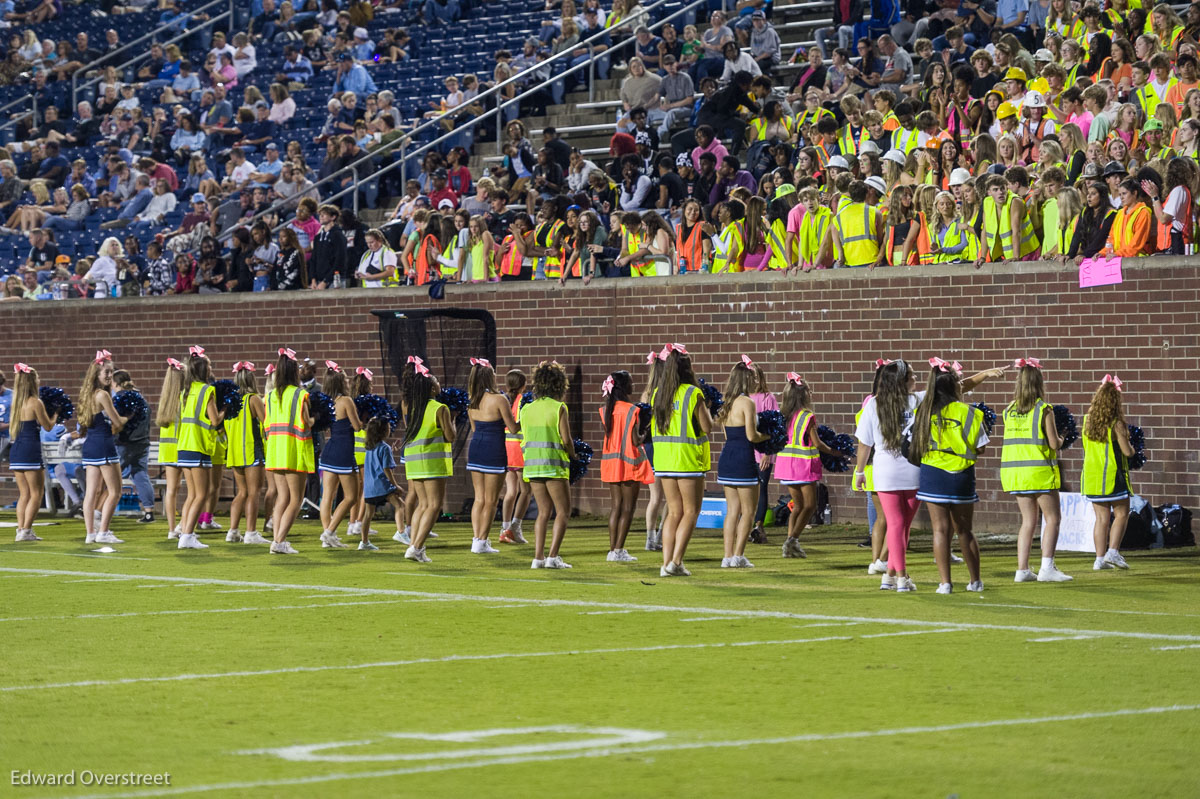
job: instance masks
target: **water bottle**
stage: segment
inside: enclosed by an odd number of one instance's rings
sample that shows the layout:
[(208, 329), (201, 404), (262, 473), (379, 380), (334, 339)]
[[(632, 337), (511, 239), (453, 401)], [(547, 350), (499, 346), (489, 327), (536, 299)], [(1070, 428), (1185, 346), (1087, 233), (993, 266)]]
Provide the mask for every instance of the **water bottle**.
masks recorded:
[(343, 287), (342, 278), (339, 272), (335, 272), (331, 285), (331, 288), (336, 289), (340, 289)]
[(679, 261), (679, 273), (682, 274), (687, 272), (688, 268), (688, 261), (686, 257), (680, 256)]
[(827, 504), (823, 512), (823, 525), (827, 526), (832, 524), (832, 518), (831, 507)]

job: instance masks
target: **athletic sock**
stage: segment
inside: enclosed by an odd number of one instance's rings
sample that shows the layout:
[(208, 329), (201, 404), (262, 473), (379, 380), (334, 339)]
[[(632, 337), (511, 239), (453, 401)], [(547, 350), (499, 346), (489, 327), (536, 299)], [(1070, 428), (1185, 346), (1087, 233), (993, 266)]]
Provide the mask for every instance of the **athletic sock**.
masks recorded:
[(1040, 569), (1044, 570), (1054, 567), (1054, 557), (1042, 557)]

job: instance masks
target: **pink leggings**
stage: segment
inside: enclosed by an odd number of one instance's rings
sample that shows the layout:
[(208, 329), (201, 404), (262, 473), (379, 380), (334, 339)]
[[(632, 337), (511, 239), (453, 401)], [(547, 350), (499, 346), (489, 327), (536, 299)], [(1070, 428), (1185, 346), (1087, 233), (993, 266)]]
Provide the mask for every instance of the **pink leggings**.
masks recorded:
[(901, 574), (906, 570), (906, 551), (909, 540), (911, 525), (921, 502), (916, 498), (917, 490), (904, 490), (900, 491), (877, 492), (886, 520), (886, 538), (888, 549), (888, 569)]

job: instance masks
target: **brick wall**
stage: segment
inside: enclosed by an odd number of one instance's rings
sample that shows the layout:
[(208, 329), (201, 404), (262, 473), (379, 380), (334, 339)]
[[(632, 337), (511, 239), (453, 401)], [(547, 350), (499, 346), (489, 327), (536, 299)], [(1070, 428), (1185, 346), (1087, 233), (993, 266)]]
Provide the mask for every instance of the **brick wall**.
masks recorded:
[[(645, 353), (669, 340), (687, 344), (699, 374), (720, 385), (741, 352), (764, 364), (776, 388), (788, 370), (800, 372), (814, 387), (818, 419), (842, 432), (852, 432), (853, 416), (869, 388), (873, 361), (880, 356), (919, 362), (934, 354), (960, 360), (970, 371), (1001, 364), (1026, 354), (1040, 357), (1046, 369), (1048, 398), (1081, 416), (1101, 375), (1113, 371), (1126, 381), (1127, 416), (1145, 429), (1151, 462), (1133, 478), (1136, 489), (1155, 504), (1171, 501), (1200, 506), (1195, 439), (1200, 419), (1196, 406), (1200, 324), (1200, 263), (1163, 257), (1127, 264), (1124, 285), (1080, 291), (1074, 268), (1050, 264), (1005, 264), (977, 271), (963, 266), (827, 272), (790, 279), (778, 275), (605, 281), (564, 289), (544, 283), (448, 289), (444, 307), (485, 308), (495, 316), (498, 330), (497, 371), (530, 366), (553, 355), (581, 380), (583, 408), (572, 408), (576, 433), (599, 449), (599, 384), (609, 369), (630, 368), (640, 391)], [(45, 384), (60, 385), (75, 395), (86, 364), (97, 347), (108, 348), (154, 400), (167, 355), (182, 357), (190, 343), (205, 345), (220, 374), (239, 358), (265, 365), (282, 344), (310, 357), (382, 369), (376, 319), (369, 311), (433, 307), (423, 291), (349, 290), (335, 293), (0, 304), (5, 368), (19, 359), (37, 366)], [(1000, 492), (997, 445), (980, 460), (980, 528), (1012, 528), (1016, 505)], [(848, 495), (849, 475), (827, 477), (838, 519), (862, 518), (863, 502)], [(603, 511), (608, 497), (596, 475), (577, 487), (577, 505), (589, 512)], [(985, 385), (973, 394), (999, 412), (1011, 397), (1011, 381)], [(1076, 485), (1082, 450), (1078, 444), (1063, 455), (1068, 486)], [(456, 508), (468, 491), (463, 480), (452, 490), (450, 507)]]

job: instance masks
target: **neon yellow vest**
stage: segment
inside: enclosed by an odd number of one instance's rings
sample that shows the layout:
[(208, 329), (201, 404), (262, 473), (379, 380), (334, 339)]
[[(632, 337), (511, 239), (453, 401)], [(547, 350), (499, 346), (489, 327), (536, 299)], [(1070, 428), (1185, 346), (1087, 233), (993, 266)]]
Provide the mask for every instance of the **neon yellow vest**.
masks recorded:
[(1029, 412), (1020, 415), (1012, 404), (1003, 412), (1004, 432), (1000, 473), (1003, 491), (1012, 492), (1049, 491), (1062, 487), (1056, 451), (1050, 447), (1044, 431), (1045, 414), (1052, 413), (1052, 407), (1039, 399)]
[(822, 205), (814, 209), (810, 208), (802, 220), (799, 233), (800, 241), (799, 247), (801, 261), (806, 264), (815, 263), (819, 255), (820, 249), (833, 218), (833, 212), (827, 207)]
[(713, 274), (728, 272), (742, 272), (744, 259), (744, 235), (741, 221), (733, 221), (726, 226), (721, 236), (727, 246), (726, 252), (723, 254), (714, 252), (714, 259), (712, 269)]
[[(1089, 497), (1099, 497), (1111, 495), (1115, 492), (1118, 474), (1124, 474), (1126, 489), (1132, 494), (1132, 487), (1129, 480), (1127, 460), (1119, 450), (1112, 428), (1110, 428), (1104, 441), (1093, 441), (1085, 435), (1081, 435), (1084, 452), (1084, 460), (1081, 481), (1081, 493)], [(1086, 427), (1087, 416), (1085, 415), (1081, 423), (1081, 430)]]
[[(771, 252), (768, 267), (774, 270), (782, 270), (787, 268), (788, 258), (785, 250), (786, 236), (786, 229), (782, 219), (776, 219), (771, 224), (768, 234), (768, 241)], [(796, 259), (798, 248), (794, 242), (791, 255), (792, 261)]]
[(227, 443), (227, 452), (224, 464), (231, 467), (245, 467), (255, 464), (255, 439), (261, 440), (261, 430), (259, 422), (254, 417), (250, 409), (249, 397), (243, 397), (242, 409), (234, 419), (225, 419), (224, 426)]
[[(458, 272), (458, 265), (456, 260), (453, 265), (441, 264), (441, 273), (443, 277), (448, 277), (457, 276)], [(445, 258), (453, 260), (452, 256), (454, 252), (456, 244), (456, 240), (452, 240), (445, 249), (442, 254)]]
[(160, 428), (159, 449), (158, 459), (160, 464), (173, 466), (177, 463), (178, 451), (177, 426), (174, 422)]
[(986, 196), (983, 203), (984, 226), (988, 239), (989, 254), (994, 256), (997, 242), (1001, 245), (1000, 260), (1018, 260), (1039, 249), (1040, 243), (1030, 221), (1028, 212), (1024, 214), (1021, 225), (1019, 247), (1014, 247), (1011, 226), (1011, 204), (1015, 198), (1012, 194), (1008, 195), (1002, 208), (998, 212), (994, 198)]
[(268, 470), (311, 473), (315, 471), (315, 456), (311, 432), (305, 424), (302, 411), (309, 394), (298, 386), (284, 386), (281, 392), (273, 389), (266, 397), (266, 464)]
[(983, 428), (983, 415), (980, 410), (961, 402), (952, 402), (932, 416), (929, 446), (922, 458), (922, 463), (948, 472), (962, 472), (974, 464)]
[(523, 479), (527, 482), (532, 478), (565, 479), (569, 477), (569, 458), (559, 430), (559, 419), (564, 403), (547, 397), (539, 397), (521, 409), (522, 452), (524, 460)]
[[(873, 462), (868, 462), (864, 468), (865, 480), (864, 491), (871, 492), (875, 491), (873, 479)], [(865, 405), (855, 414), (855, 425), (857, 430), (858, 425), (865, 410)], [(852, 490), (858, 490), (854, 485), (852, 480)]]
[(360, 467), (365, 466), (365, 429), (354, 432), (354, 451), (355, 463)]
[(849, 203), (835, 215), (833, 223), (841, 241), (842, 259), (847, 267), (861, 267), (875, 263), (879, 253), (874, 208), (864, 203)]
[(406, 475), (407, 479), (426, 479), (448, 477), (452, 475), (451, 444), (446, 440), (438, 421), (438, 411), (446, 405), (430, 399), (425, 406), (420, 427), (414, 440), (406, 443), (403, 448)]
[(934, 231), (940, 249), (955, 247), (961, 243), (966, 236), (966, 246), (959, 254), (950, 254), (939, 252), (935, 259), (935, 263), (950, 263), (963, 261), (972, 262), (977, 258), (978, 244), (973, 231), (966, 225), (956, 218), (953, 222), (944, 232)]
[(703, 393), (698, 386), (687, 384), (678, 387), (675, 393), (672, 413), (666, 430), (659, 428), (656, 413), (652, 419), (651, 430), (653, 442), (653, 465), (655, 474), (663, 477), (699, 475), (711, 470), (711, 452), (708, 437), (695, 430), (693, 424), (693, 415), (698, 403), (703, 401)]
[(206, 412), (208, 402), (215, 390), (212, 386), (194, 381), (185, 392), (181, 402), (181, 419), (178, 429), (178, 450), (199, 452), (211, 457), (216, 449), (216, 426), (209, 423)]

